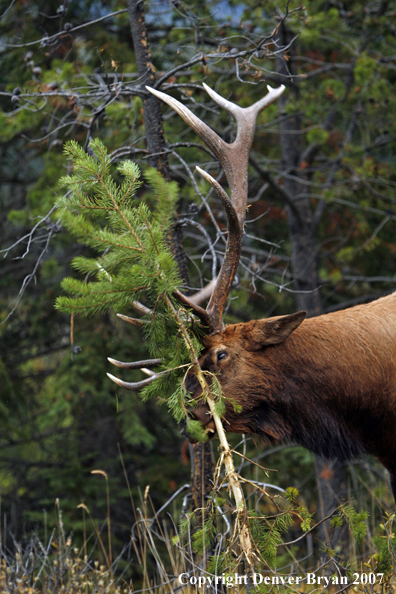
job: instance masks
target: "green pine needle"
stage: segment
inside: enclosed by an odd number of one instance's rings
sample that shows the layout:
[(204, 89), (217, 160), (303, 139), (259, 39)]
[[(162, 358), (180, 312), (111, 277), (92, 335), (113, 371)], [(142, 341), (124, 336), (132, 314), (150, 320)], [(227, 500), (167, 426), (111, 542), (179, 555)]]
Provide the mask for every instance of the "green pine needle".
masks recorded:
[[(55, 305), (61, 311), (86, 316), (110, 310), (129, 313), (135, 300), (142, 301), (155, 312), (149, 315), (143, 330), (150, 356), (163, 359), (162, 370), (167, 369), (169, 373), (162, 375), (142, 391), (142, 397), (146, 399), (160, 394), (165, 399), (169, 398), (168, 405), (178, 421), (184, 416), (186, 394), (181, 385), (185, 371), (185, 365), (191, 361), (172, 309), (179, 309), (181, 305), (175, 302), (173, 295), (181, 286), (177, 265), (169, 249), (168, 239), (178, 197), (178, 188), (175, 182), (167, 183), (155, 169), (148, 169), (143, 175), (153, 189), (152, 194), (147, 194), (148, 203), (135, 197), (142, 184), (140, 170), (134, 162), (126, 161), (118, 165), (117, 170), (123, 179), (118, 184), (113, 176), (110, 156), (101, 140), (94, 140), (90, 143), (89, 154), (73, 140), (65, 145), (65, 156), (72, 161), (72, 175), (62, 178), (61, 183), (69, 192), (57, 202), (58, 214), (62, 223), (78, 241), (98, 254), (94, 257), (77, 256), (73, 261), (73, 267), (82, 278), (68, 277), (63, 280), (62, 287), (66, 294), (58, 298)], [(198, 355), (200, 347), (198, 338), (192, 337)]]

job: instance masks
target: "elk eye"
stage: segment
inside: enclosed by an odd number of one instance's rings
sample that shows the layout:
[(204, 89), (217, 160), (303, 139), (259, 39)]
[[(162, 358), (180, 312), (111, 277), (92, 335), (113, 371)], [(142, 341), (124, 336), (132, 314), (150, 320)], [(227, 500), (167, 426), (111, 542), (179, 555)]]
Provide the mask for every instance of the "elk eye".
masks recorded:
[(217, 362), (218, 362), (224, 358), (226, 357), (227, 353), (224, 351), (219, 351), (217, 354)]

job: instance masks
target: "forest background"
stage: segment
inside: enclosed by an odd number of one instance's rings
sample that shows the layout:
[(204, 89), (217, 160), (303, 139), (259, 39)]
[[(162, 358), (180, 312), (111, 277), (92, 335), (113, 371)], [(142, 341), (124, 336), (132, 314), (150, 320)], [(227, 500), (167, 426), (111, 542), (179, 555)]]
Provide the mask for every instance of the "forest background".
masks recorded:
[[(240, 269), (227, 312), (228, 323), (306, 309), (310, 315), (341, 309), (394, 291), (396, 282), (395, 115), (396, 6), (393, 1), (351, 2), (255, 2), (251, 1), (159, 2), (139, 2), (23, 2), (0, 2), (0, 108), (1, 249), (0, 294), (0, 481), (2, 538), (22, 539), (35, 530), (44, 536), (56, 523), (60, 506), (65, 530), (82, 536), (81, 501), (99, 521), (106, 517), (107, 504), (103, 476), (90, 473), (99, 468), (108, 475), (114, 542), (125, 543), (135, 520), (125, 474), (136, 502), (148, 484), (155, 509), (190, 480), (189, 450), (167, 408), (143, 401), (133, 392), (125, 392), (106, 379), (107, 355), (124, 360), (144, 359), (147, 354), (140, 329), (125, 325), (112, 313), (86, 320), (76, 315), (71, 335), (71, 320), (53, 308), (63, 277), (72, 274), (70, 260), (88, 250), (75, 242), (60, 225), (52, 206), (62, 191), (57, 181), (71, 169), (63, 154), (64, 141), (74, 139), (87, 148), (91, 138), (102, 138), (115, 163), (128, 157), (144, 168), (150, 163), (179, 184), (180, 196), (174, 236), (192, 295), (215, 277), (224, 252), (224, 213), (207, 185), (193, 174), (195, 164), (217, 170), (215, 160), (171, 110), (161, 107), (164, 137), (149, 114), (159, 113), (159, 103), (144, 90), (148, 83), (180, 99), (229, 142), (236, 132), (230, 117), (211, 102), (201, 86), (204, 82), (240, 106), (248, 106), (265, 94), (267, 85), (287, 85), (284, 95), (258, 118), (249, 171), (249, 210)], [(344, 467), (318, 460), (301, 448), (283, 446), (269, 450), (248, 440), (245, 446), (252, 457), (278, 472), (255, 479), (298, 488), (308, 509), (315, 513), (318, 503), (317, 479), (327, 481), (339, 496), (354, 497), (361, 509), (380, 504), (381, 511), (390, 507), (392, 500), (384, 470), (372, 460), (360, 459)], [(142, 187), (141, 196), (150, 198), (148, 187)]]

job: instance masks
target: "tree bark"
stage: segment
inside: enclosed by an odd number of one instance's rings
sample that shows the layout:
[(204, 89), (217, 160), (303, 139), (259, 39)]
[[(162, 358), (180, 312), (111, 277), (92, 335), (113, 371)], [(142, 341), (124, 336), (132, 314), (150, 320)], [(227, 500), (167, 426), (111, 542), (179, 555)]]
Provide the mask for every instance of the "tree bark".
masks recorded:
[[(164, 137), (161, 112), (160, 107), (160, 102), (152, 93), (147, 92), (143, 100), (143, 109), (148, 151), (149, 151), (149, 161), (150, 165), (157, 168), (166, 180), (170, 181), (170, 173), (166, 151), (166, 145)], [(128, 11), (135, 54), (141, 86), (145, 91), (145, 85), (154, 86), (155, 82), (155, 69), (151, 58), (150, 49), (145, 19), (144, 2), (141, 0), (128, 0)]]
[[(150, 165), (158, 169), (168, 182), (171, 178), (166, 149), (160, 105), (160, 101), (148, 91), (143, 100), (143, 110)], [(145, 19), (144, 2), (140, 0), (128, 0), (128, 11), (136, 60), (142, 87), (155, 85), (155, 69), (152, 62)], [(210, 444), (208, 443), (203, 444), (197, 443), (190, 448), (191, 456), (191, 488), (192, 504), (195, 509), (205, 507), (207, 498), (212, 489), (213, 473)], [(169, 244), (178, 266), (181, 277), (185, 286), (189, 285), (187, 262), (182, 242), (182, 229), (176, 218), (171, 230)]]

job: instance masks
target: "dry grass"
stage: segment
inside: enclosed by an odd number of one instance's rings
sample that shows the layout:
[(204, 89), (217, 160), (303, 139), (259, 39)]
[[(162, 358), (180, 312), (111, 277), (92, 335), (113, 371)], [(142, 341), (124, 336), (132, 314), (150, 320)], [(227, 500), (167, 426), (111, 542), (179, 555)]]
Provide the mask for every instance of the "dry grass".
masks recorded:
[[(130, 543), (126, 544), (122, 553), (115, 557), (111, 534), (109, 493), (106, 473), (101, 472), (106, 480), (107, 515), (100, 529), (90, 516), (88, 508), (84, 504), (80, 505), (86, 528), (86, 520), (91, 523), (91, 538), (85, 538), (81, 547), (76, 547), (71, 538), (64, 533), (61, 511), (58, 507), (58, 524), (48, 542), (44, 544), (34, 535), (24, 547), (14, 542), (12, 551), (0, 545), (0, 594), (167, 594), (179, 592), (186, 594), (223, 594), (227, 592), (244, 593), (247, 589), (243, 582), (235, 586), (235, 578), (226, 584), (227, 575), (218, 570), (220, 582), (216, 588), (213, 572), (208, 572), (208, 556), (195, 554), (192, 548), (191, 527), (184, 538), (179, 538), (178, 527), (171, 517), (182, 516), (186, 513), (186, 485), (182, 487), (156, 513), (152, 506), (147, 487), (138, 508), (134, 504), (131, 493), (131, 502), (136, 520), (132, 528)], [(279, 547), (276, 558), (277, 570), (272, 570), (264, 563), (258, 564), (255, 570), (270, 582), (252, 590), (260, 594), (301, 594), (316, 593), (341, 594), (347, 591), (365, 594), (396, 594), (396, 560), (394, 528), (395, 514), (386, 514), (381, 506), (380, 511), (384, 522), (380, 527), (380, 541), (382, 545), (382, 557), (376, 549), (374, 534), (379, 532), (370, 518), (367, 522), (366, 541), (358, 547), (352, 538), (348, 551), (348, 566), (342, 565), (334, 551), (321, 552), (312, 535), (298, 537), (298, 545)], [(216, 556), (229, 547), (231, 553), (238, 550), (236, 545), (230, 544), (234, 539), (232, 509), (224, 498), (218, 517), (212, 555)], [(245, 569), (240, 565), (232, 570), (242, 577)], [(331, 584), (331, 576), (338, 576), (338, 584)], [(174, 504), (184, 496), (184, 505)], [(347, 576), (348, 584), (343, 583), (340, 576)], [(307, 572), (311, 573), (311, 584), (307, 579)], [(290, 582), (290, 577), (294, 577), (294, 584)], [(183, 574), (182, 584), (178, 577)], [(301, 583), (295, 584), (297, 576)], [(314, 575), (317, 583), (312, 583)], [(381, 580), (379, 572), (384, 573)], [(330, 577), (330, 583), (324, 580)]]
[(35, 593), (50, 594), (127, 594), (132, 591), (132, 587), (119, 578), (115, 578), (113, 571), (96, 562), (91, 563), (80, 557), (78, 549), (67, 548), (55, 555), (51, 551), (50, 553), (37, 541), (32, 541), (26, 551), (22, 553), (20, 549), (15, 555), (3, 556), (0, 566), (0, 593), (5, 594), (31, 594)]
[[(74, 547), (71, 539), (64, 535), (61, 522), (45, 547), (37, 537), (33, 537), (25, 547), (17, 546), (14, 552), (1, 549), (0, 576), (0, 594), (130, 594), (134, 593), (165, 594), (180, 592), (186, 594), (235, 592), (239, 594), (246, 592), (246, 587), (243, 583), (236, 586), (222, 587), (222, 579), (217, 587), (208, 587), (209, 579), (214, 576), (207, 571), (203, 559), (193, 554), (190, 539), (180, 545), (175, 538), (176, 526), (170, 521), (160, 521), (154, 516), (149, 517), (143, 505), (139, 517), (133, 528), (131, 545), (109, 565), (110, 553), (105, 554), (100, 531), (95, 530), (89, 542), (85, 542), (81, 549)], [(390, 544), (389, 570), (379, 585), (378, 564), (375, 554), (355, 561), (354, 566), (360, 573), (376, 575), (376, 584), (353, 584), (353, 571), (349, 574), (347, 587), (342, 583), (326, 586), (323, 576), (340, 575), (345, 571), (337, 561), (329, 558), (320, 566), (313, 558), (290, 561), (278, 573), (262, 566), (256, 571), (273, 582), (266, 586), (262, 584), (255, 592), (277, 594), (340, 593), (348, 591), (366, 594), (393, 594), (396, 590), (396, 556)], [(276, 583), (276, 576), (278, 581), (287, 580), (291, 576), (303, 578), (299, 584), (284, 585)], [(322, 579), (320, 584), (308, 584), (306, 571)], [(199, 583), (180, 585), (179, 574), (184, 574), (182, 582), (188, 582), (190, 576)], [(140, 572), (140, 578), (134, 585), (129, 576)], [(102, 526), (107, 546), (107, 519)], [(95, 555), (103, 559), (103, 563), (93, 560)], [(243, 576), (243, 567), (239, 567), (238, 573)]]

